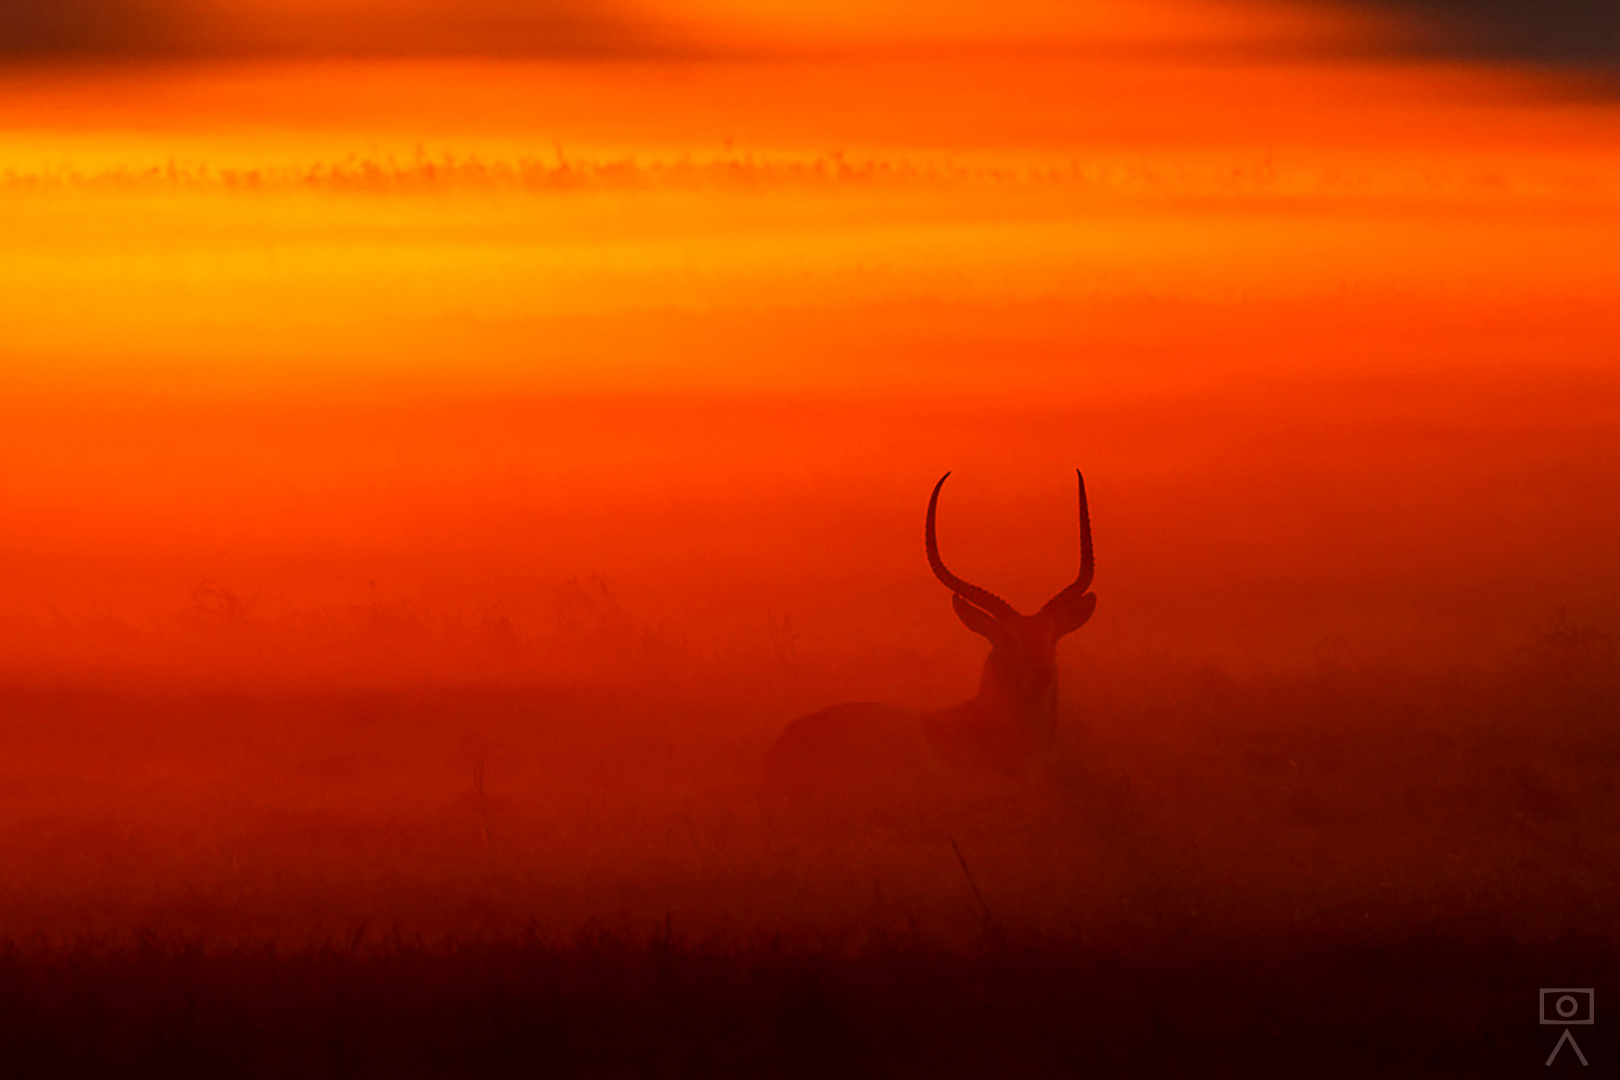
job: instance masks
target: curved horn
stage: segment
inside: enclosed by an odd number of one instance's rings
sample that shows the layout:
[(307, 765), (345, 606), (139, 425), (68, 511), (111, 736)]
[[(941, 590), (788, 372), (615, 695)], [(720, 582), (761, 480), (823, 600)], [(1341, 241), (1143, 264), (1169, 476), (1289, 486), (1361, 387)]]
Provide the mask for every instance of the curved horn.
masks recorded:
[(1080, 568), (1076, 580), (1060, 592), (1043, 607), (1043, 611), (1050, 609), (1067, 598), (1080, 596), (1088, 590), (1094, 578), (1094, 556), (1087, 500), (1082, 473), (1077, 469), (1079, 488), (1080, 548)]
[(936, 535), (936, 513), (939, 493), (951, 473), (947, 472), (934, 487), (928, 506), (926, 521), (925, 539), (928, 561), (936, 577), (958, 596), (998, 618), (1017, 614), (1014, 608), (1007, 602), (989, 591), (969, 583), (957, 577), (946, 568), (939, 554)]

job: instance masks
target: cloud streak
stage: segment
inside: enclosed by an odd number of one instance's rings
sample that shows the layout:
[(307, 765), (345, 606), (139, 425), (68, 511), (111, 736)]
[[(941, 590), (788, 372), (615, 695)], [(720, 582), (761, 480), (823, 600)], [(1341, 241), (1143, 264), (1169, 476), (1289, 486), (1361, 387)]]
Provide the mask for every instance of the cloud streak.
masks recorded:
[(1515, 0), (1324, 0), (1308, 5), (1248, 0), (1138, 0), (1128, 6), (1045, 0), (938, 0), (931, 4), (894, 0), (845, 5), (789, 0), (343, 0), (8, 0), (0, 6), (0, 60), (47, 60), (76, 57), (273, 56), (569, 55), (592, 56), (674, 54), (730, 48), (838, 48), (902, 44), (994, 45), (998, 42), (1084, 42), (1105, 47), (1146, 41), (1198, 43), (1217, 49), (1272, 36), (1305, 52), (1325, 43), (1309, 26), (1337, 15), (1376, 23), (1369, 47), (1388, 54), (1491, 58), (1620, 71), (1620, 4), (1612, 0), (1564, 0), (1552, 5)]
[(705, 52), (834, 52), (871, 49), (1047, 47), (1133, 48), (1166, 46), (1222, 49), (1262, 41), (1298, 44), (1335, 32), (1319, 24), (1342, 10), (1329, 3), (1293, 7), (1262, 0), (1003, 0), (620, 0), (162, 0), (10, 0), (0, 14), (0, 56), (45, 59), (77, 55), (144, 56), (199, 55), (633, 55)]
[(469, 0), (460, 4), (433, 0), (407, 0), (387, 5), (371, 0), (313, 3), (302, 0), (248, 0), (203, 6), (179, 0), (9, 0), (0, 10), (0, 56), (12, 60), (48, 60), (79, 57), (138, 57), (290, 55), (376, 55), (631, 54), (664, 49), (673, 44), (657, 22), (600, 0)]

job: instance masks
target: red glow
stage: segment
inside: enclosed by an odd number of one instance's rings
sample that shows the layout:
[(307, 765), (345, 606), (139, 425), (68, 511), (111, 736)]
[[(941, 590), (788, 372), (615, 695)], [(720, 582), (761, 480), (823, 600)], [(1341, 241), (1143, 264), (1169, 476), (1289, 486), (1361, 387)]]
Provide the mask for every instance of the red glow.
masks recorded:
[[(971, 694), (984, 648), (956, 623), (921, 554), (922, 507), (936, 477), (956, 470), (942, 522), (953, 566), (1029, 608), (1074, 575), (1073, 468), (1086, 469), (1098, 539), (1097, 615), (1060, 653), (1074, 760), (1130, 760), (1176, 822), (1212, 814), (1238, 834), (1280, 821), (1198, 775), (1198, 747), (1264, 743), (1289, 710), (1222, 713), (1231, 685), (1367, 672), (1512, 671), (1549, 640), (1599, 641), (1620, 615), (1616, 250), (1620, 245), (1620, 128), (1615, 106), (1522, 70), (1332, 58), (1344, 21), (1211, 5), (1171, 34), (1158, 14), (1032, 4), (1010, 13), (1007, 38), (970, 51), (1002, 6), (956, 4), (924, 35), (910, 6), (730, 10), (719, 3), (589, 22), (681, 46), (571, 60), (204, 60), (11, 69), (0, 77), (0, 666), (7, 680), (0, 838), (13, 857), (6, 931), (170, 924), (236, 931), (385, 922), (436, 929), (615, 916), (845, 925), (863, 919), (878, 866), (890, 903), (946, 934), (974, 924), (943, 836), (973, 839), (1004, 914), (1063, 927), (1104, 857), (1053, 790), (1001, 792), (1009, 820), (1059, 822), (1042, 833), (935, 817), (881, 850), (852, 847), (757, 800), (763, 748), (797, 713), (845, 699), (937, 707)], [(1293, 872), (1235, 840), (1225, 853), (1254, 886), (1212, 900), (1235, 923), (1329, 900), (1343, 882)], [(1390, 854), (1368, 828), (1336, 848), (1371, 880), (1382, 858), (1416, 874), (1448, 834), (1440, 827)], [(369, 8), (280, 11), (307, 48), (369, 24)], [(1370, 761), (1399, 738), (1360, 715), (1336, 720)], [(219, 40), (246, 49), (266, 13), (243, 10)], [(1344, 838), (1303, 825), (1278, 843), (1314, 851)], [(1032, 55), (1028, 39), (1050, 29), (1066, 47)], [(1439, 870), (1440, 895), (1472, 887)]]

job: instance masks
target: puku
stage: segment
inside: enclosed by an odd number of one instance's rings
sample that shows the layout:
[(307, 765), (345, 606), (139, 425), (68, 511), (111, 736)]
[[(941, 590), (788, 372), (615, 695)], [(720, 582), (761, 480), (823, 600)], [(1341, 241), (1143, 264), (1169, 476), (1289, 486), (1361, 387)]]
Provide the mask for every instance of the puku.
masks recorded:
[(1083, 476), (1079, 471), (1080, 568), (1077, 578), (1032, 615), (1023, 615), (1004, 599), (951, 573), (938, 553), (936, 514), (939, 496), (949, 472), (936, 484), (928, 505), (925, 529), (926, 554), (934, 575), (952, 592), (952, 609), (967, 628), (988, 639), (993, 646), (984, 666), (978, 694), (967, 702), (932, 713), (873, 703), (851, 703), (825, 708), (791, 722), (771, 748), (766, 757), (767, 774), (776, 782), (793, 785), (886, 784), (937, 773), (1024, 774), (1045, 757), (1053, 742), (1057, 710), (1056, 646), (1061, 639), (1085, 624), (1095, 610), (1093, 545)]

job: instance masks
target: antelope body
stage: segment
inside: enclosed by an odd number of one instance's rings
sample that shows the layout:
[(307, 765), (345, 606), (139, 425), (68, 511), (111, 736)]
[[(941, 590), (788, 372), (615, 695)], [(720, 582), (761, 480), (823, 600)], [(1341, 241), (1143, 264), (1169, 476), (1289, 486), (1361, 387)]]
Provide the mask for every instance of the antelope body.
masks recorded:
[(1080, 565), (1078, 577), (1033, 615), (1022, 615), (1001, 597), (952, 575), (939, 556), (936, 532), (937, 502), (948, 473), (935, 485), (927, 510), (925, 536), (926, 556), (936, 577), (951, 590), (954, 613), (969, 629), (992, 642), (976, 697), (959, 705), (931, 713), (872, 703), (843, 704), (823, 709), (793, 721), (772, 746), (766, 758), (767, 773), (778, 785), (827, 787), (885, 787), (911, 784), (939, 774), (1023, 775), (1042, 761), (1053, 743), (1057, 708), (1056, 643), (1089, 620), (1097, 599), (1089, 590), (1094, 574), (1094, 557), (1083, 477), (1079, 471)]

